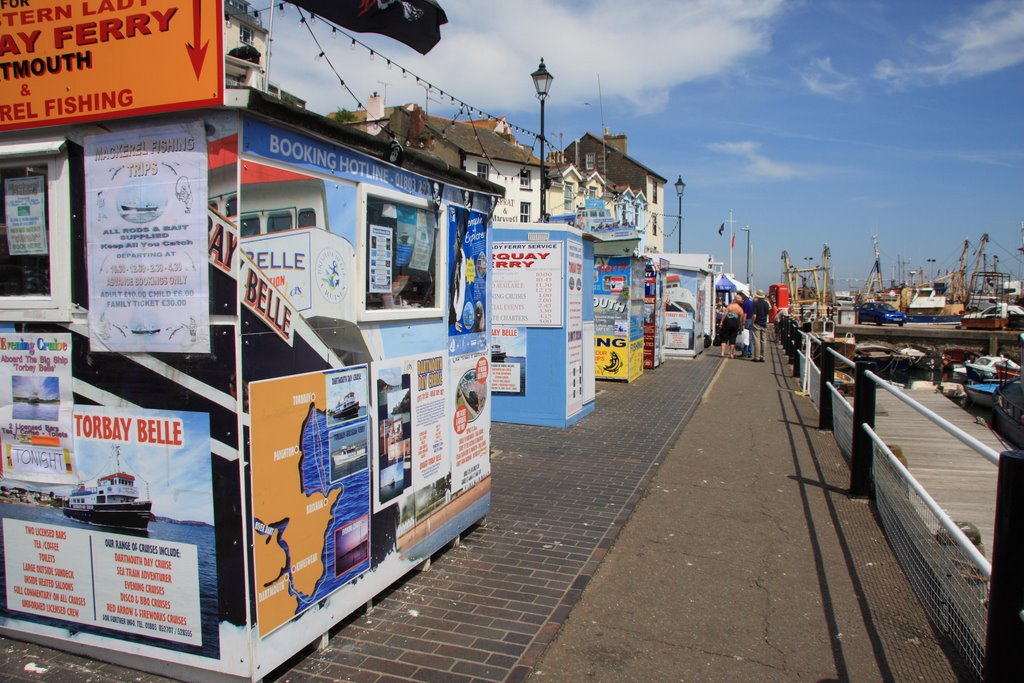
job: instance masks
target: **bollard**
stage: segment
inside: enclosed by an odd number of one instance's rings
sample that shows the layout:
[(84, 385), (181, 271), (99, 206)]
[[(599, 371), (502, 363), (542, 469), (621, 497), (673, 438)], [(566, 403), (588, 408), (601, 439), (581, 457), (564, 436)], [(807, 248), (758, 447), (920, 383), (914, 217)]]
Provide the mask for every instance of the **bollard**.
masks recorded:
[(833, 414), (831, 393), (828, 388), (834, 380), (835, 364), (835, 359), (831, 352), (835, 346), (834, 342), (823, 342), (819, 345), (820, 359), (819, 365), (821, 372), (819, 390), (819, 419), (818, 430), (831, 431), (833, 427)]
[(863, 429), (863, 423), (874, 427), (876, 397), (876, 388), (875, 383), (865, 377), (865, 373), (874, 366), (868, 361), (856, 361), (853, 415), (851, 459), (850, 465), (851, 475), (849, 495), (853, 497), (872, 497), (873, 444), (869, 436)]
[(1024, 529), (1024, 501), (1019, 494), (1024, 488), (1024, 451), (1008, 451), (1001, 453), (998, 469), (994, 531), (989, 589), (989, 602), (983, 680), (987, 683), (1019, 681), (1024, 670), (1024, 624), (1022, 610), (1024, 606), (1024, 544), (1020, 543)]

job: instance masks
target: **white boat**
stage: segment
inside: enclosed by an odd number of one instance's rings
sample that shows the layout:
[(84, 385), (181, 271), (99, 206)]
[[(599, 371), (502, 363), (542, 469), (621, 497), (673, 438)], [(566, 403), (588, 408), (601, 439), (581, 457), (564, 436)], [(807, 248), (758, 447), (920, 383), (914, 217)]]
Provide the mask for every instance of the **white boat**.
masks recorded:
[(992, 408), (994, 404), (996, 393), (1000, 385), (1000, 382), (976, 382), (964, 386), (967, 402), (976, 406)]
[(1006, 379), (1020, 375), (1020, 365), (1011, 359), (1001, 356), (982, 356), (964, 362), (964, 374), (969, 381), (990, 381), (998, 379)]

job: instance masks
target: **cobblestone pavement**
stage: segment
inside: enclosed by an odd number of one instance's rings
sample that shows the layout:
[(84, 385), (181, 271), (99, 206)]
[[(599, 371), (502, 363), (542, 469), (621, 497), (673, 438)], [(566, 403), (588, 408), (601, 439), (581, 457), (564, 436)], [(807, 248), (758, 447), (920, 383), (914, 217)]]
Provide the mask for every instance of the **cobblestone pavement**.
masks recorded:
[[(410, 574), (377, 599), (371, 611), (360, 610), (332, 631), (326, 648), (304, 650), (266, 679), (270, 681), (510, 681), (573, 679), (570, 668), (562, 679), (536, 671), (546, 649), (554, 641), (638, 505), (665, 458), (688, 440), (679, 439), (723, 363), (715, 354), (690, 360), (674, 359), (631, 384), (598, 382), (597, 411), (566, 430), (495, 423), (492, 430), (493, 507), (484, 522), (467, 532), (460, 545), (439, 552), (428, 570)], [(0, 637), (0, 677), (13, 681), (135, 681), (153, 683), (167, 679)], [(755, 370), (785, 386), (786, 366), (726, 361), (726, 371)], [(777, 405), (769, 405), (773, 421), (784, 420)]]

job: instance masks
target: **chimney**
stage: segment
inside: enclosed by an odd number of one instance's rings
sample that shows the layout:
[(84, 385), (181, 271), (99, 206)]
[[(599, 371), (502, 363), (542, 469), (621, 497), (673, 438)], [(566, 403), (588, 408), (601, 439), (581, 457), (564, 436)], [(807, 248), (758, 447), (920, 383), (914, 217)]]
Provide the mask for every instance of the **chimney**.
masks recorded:
[(366, 107), (367, 119), (367, 131), (372, 135), (377, 135), (382, 131), (382, 126), (379, 122), (384, 116), (384, 99), (375, 91), (367, 101)]
[(619, 151), (624, 155), (628, 155), (627, 149), (628, 147), (626, 134), (610, 134), (606, 132), (604, 136), (605, 142)]

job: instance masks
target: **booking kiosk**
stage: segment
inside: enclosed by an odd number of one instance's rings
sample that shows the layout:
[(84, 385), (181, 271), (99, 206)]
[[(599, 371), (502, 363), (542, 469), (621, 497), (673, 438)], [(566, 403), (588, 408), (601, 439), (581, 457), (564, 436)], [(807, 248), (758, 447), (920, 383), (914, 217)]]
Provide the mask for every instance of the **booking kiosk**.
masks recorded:
[(646, 260), (635, 255), (640, 237), (633, 228), (616, 228), (593, 233), (602, 240), (595, 244), (594, 283), (593, 305), (595, 325), (595, 370), (597, 378), (632, 382), (644, 373), (644, 338), (645, 276)]
[(705, 254), (664, 254), (667, 261), (666, 274), (664, 330), (665, 334), (665, 355), (676, 357), (693, 357), (704, 352), (704, 335), (714, 336), (714, 320), (711, 271), (708, 265), (711, 258)]
[(565, 428), (594, 411), (594, 310), (583, 303), (592, 301), (593, 279), (585, 276), (593, 267), (593, 240), (572, 225), (552, 223), (539, 224), (493, 223), (491, 255), (491, 361), (492, 419), (497, 421)]
[(664, 332), (665, 322), (664, 317), (666, 312), (664, 299), (666, 278), (666, 270), (669, 262), (664, 259), (656, 257), (648, 257), (645, 264), (644, 317), (644, 370), (656, 368), (663, 362), (665, 346), (665, 337)]
[(502, 188), (255, 91), (229, 88), (215, 102), (47, 121), (47, 128), (0, 123), (0, 548), (0, 630), (6, 635), (185, 680), (259, 680), (485, 517), (490, 507), (491, 362), (488, 331), (489, 215)]

